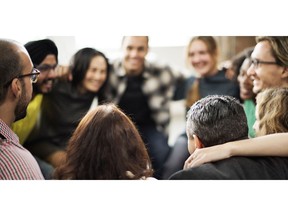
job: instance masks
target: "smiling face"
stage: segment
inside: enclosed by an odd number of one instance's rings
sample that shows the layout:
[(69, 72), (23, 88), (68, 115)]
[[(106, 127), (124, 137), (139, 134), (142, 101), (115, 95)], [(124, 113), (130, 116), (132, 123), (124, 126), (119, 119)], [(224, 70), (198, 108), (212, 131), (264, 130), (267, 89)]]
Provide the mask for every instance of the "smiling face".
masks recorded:
[[(264, 89), (271, 87), (279, 87), (283, 85), (283, 81), (282, 76), (284, 69), (285, 68), (281, 66), (276, 64), (266, 64), (260, 63), (257, 67), (253, 64), (249, 67), (248, 72), (249, 77), (250, 75), (253, 82), (253, 92), (256, 94), (263, 90)], [(270, 43), (267, 41), (261, 41), (256, 45), (254, 50), (251, 55), (251, 59), (254, 59), (259, 61), (276, 62), (276, 59), (273, 57)]]
[(136, 75), (142, 72), (142, 71), (144, 67), (145, 58), (148, 52), (148, 38), (145, 36), (132, 36), (128, 37), (128, 36), (123, 39), (123, 42), (122, 47), (124, 52), (124, 56), (123, 65), (125, 69), (127, 74)]
[(97, 93), (103, 85), (107, 77), (107, 64), (105, 60), (102, 56), (96, 56), (91, 60), (90, 65), (87, 71), (84, 79), (82, 82), (82, 89), (83, 91), (87, 91), (95, 93)]
[(52, 54), (48, 54), (44, 59), (37, 67), (40, 71), (41, 72), (37, 82), (35, 85), (36, 89), (41, 93), (47, 93), (51, 91), (53, 82), (54, 81), (56, 77), (55, 69), (57, 65), (57, 63), (56, 56)]
[(253, 82), (251, 78), (247, 73), (247, 71), (250, 66), (250, 62), (249, 58), (246, 58), (243, 63), (240, 69), (240, 72), (238, 76), (238, 80), (240, 88), (240, 95), (241, 99), (245, 100), (255, 98), (255, 94), (253, 92)]
[(217, 73), (215, 56), (212, 56), (212, 55), (209, 51), (207, 46), (204, 41), (198, 39), (193, 41), (188, 49), (188, 64), (190, 64), (201, 77), (212, 76), (216, 71)]

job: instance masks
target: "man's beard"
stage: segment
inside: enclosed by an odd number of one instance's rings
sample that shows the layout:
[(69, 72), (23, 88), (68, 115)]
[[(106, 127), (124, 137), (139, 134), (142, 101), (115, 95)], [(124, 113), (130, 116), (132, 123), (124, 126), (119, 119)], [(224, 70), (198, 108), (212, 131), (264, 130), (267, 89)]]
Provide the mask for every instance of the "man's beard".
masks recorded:
[(19, 120), (25, 117), (27, 113), (27, 107), (30, 101), (30, 100), (27, 99), (25, 88), (23, 88), (24, 90), (21, 95), (20, 99), (16, 107), (15, 112), (15, 121)]

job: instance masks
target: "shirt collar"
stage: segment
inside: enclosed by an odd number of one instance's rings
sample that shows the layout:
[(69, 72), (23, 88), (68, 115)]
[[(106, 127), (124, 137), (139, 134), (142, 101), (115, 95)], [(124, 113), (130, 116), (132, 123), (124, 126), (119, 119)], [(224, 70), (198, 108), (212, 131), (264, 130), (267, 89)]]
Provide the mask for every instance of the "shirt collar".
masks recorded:
[(5, 138), (6, 139), (12, 141), (14, 143), (19, 143), (19, 139), (18, 137), (5, 122), (1, 119), (0, 120), (0, 132)]

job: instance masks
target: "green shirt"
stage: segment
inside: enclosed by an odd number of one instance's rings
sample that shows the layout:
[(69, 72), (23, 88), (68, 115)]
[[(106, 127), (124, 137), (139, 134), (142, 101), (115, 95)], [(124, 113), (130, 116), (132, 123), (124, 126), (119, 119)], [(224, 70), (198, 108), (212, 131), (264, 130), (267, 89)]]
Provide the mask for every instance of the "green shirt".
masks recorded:
[(248, 126), (249, 130), (249, 136), (250, 138), (254, 138), (255, 136), (255, 132), (253, 128), (253, 126), (256, 120), (255, 113), (255, 106), (256, 108), (254, 101), (251, 99), (247, 100), (245, 100), (244, 103), (244, 109), (247, 119)]

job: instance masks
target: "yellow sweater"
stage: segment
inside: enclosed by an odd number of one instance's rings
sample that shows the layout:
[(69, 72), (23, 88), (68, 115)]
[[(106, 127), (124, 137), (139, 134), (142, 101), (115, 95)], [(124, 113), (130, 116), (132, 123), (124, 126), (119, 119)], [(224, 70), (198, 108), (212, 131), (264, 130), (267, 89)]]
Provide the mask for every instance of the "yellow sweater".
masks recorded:
[(38, 114), (39, 114), (43, 96), (42, 94), (37, 94), (29, 104), (27, 108), (27, 113), (26, 117), (13, 123), (12, 126), (12, 130), (18, 135), (20, 144), (23, 144), (24, 143), (34, 127), (37, 121)]

